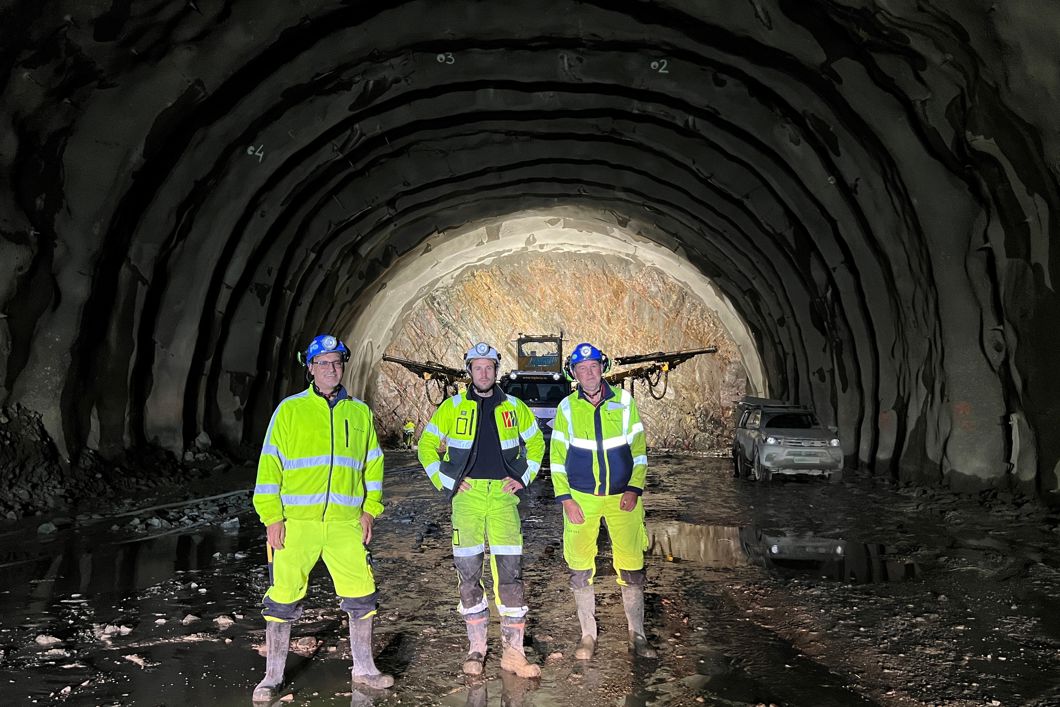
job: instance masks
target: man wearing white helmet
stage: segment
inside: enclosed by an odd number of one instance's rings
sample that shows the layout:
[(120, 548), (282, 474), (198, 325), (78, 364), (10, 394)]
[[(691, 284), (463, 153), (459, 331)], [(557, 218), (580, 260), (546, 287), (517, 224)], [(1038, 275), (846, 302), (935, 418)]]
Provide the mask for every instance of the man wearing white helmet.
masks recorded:
[(540, 667), (527, 661), (524, 649), (526, 607), (521, 572), (522, 538), (517, 492), (529, 485), (537, 475), (544, 452), (544, 440), (532, 413), (521, 400), (504, 394), (496, 384), (501, 357), (495, 348), (481, 342), (472, 347), (465, 356), (465, 367), (472, 380), (466, 391), (443, 402), (421, 434), (417, 455), (435, 489), (447, 491), (452, 504), (454, 564), (460, 581), (459, 610), (465, 620), (470, 647), (462, 668), (467, 675), (481, 675), (486, 654), (489, 607), (482, 582), (485, 544), (488, 537), (495, 602), (500, 615), (503, 648), (501, 668), (522, 677), (539, 677)]
[(253, 504), (266, 530), (270, 563), (270, 586), (263, 601), (266, 624), (267, 669), (265, 678), (254, 688), (254, 702), (274, 702), (282, 686), (292, 624), (300, 617), (310, 571), (323, 556), (340, 600), (340, 608), (348, 613), (352, 662), (351, 681), (376, 688), (391, 687), (394, 678), (377, 670), (372, 656), (372, 629), (376, 606), (376, 588), (366, 548), (371, 539), (374, 519), (382, 512), (383, 454), (378, 444), (372, 413), (365, 403), (349, 396), (340, 381), (349, 356), (348, 348), (334, 336), (325, 334), (315, 337), (305, 352), (298, 352), (310, 384), (307, 389), (282, 401), (272, 416), (259, 459)]
[(656, 657), (656, 653), (646, 639), (644, 629), (644, 553), (647, 543), (642, 497), (647, 469), (646, 445), (643, 427), (634, 398), (628, 391), (612, 389), (603, 378), (610, 366), (610, 359), (593, 345), (584, 342), (576, 347), (563, 366), (569, 377), (578, 381), (578, 388), (558, 404), (550, 445), (550, 467), (556, 499), (562, 503), (564, 518), (564, 556), (570, 571), (570, 578), (582, 635), (574, 656), (579, 659), (591, 659), (596, 647), (597, 631), (593, 582), (596, 570), (597, 541), (601, 521), (606, 522), (613, 553), (613, 561), (627, 619), (630, 650), (640, 657)]

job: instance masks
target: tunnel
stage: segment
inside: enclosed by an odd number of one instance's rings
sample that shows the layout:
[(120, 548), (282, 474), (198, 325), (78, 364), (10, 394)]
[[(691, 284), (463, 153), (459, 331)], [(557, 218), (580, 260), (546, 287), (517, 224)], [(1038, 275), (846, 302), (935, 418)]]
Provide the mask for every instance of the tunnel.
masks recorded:
[[(1051, 375), (1060, 309), (1054, 286), (1060, 152), (1056, 122), (1059, 6), (1047, 0), (948, 3), (905, 0), (581, 1), (236, 2), (18, 2), (0, 10), (3, 133), (0, 144), (0, 400), (6, 415), (35, 414), (62, 463), (73, 464), (88, 450), (105, 458), (148, 446), (180, 455), (204, 435), (220, 448), (253, 457), (276, 402), (305, 384), (293, 354), (321, 330), (344, 336), (354, 354), (346, 385), (373, 405), (375, 371), (403, 314), (465, 268), (509, 256), (574, 253), (652, 265), (691, 291), (718, 316), (741, 355), (749, 392), (810, 405), (839, 429), (847, 466), (881, 477), (964, 490), (1015, 488), (1051, 499), (1060, 481), (1060, 379)], [(530, 299), (546, 309), (563, 284), (544, 281)], [(561, 322), (574, 337), (583, 323)]]

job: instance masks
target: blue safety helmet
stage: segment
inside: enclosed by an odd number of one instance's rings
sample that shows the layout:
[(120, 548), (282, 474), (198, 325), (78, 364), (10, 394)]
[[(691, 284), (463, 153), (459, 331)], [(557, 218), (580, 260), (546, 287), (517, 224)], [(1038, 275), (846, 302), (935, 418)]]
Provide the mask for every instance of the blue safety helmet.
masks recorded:
[(599, 349), (588, 342), (584, 342), (575, 346), (573, 351), (566, 359), (564, 363), (564, 371), (569, 380), (575, 380), (574, 371), (574, 366), (584, 361), (595, 360), (600, 361), (604, 375), (610, 370), (611, 364), (610, 358)]
[(298, 353), (299, 362), (306, 366), (317, 356), (322, 354), (336, 352), (340, 354), (342, 362), (347, 362), (350, 358), (350, 352), (343, 342), (333, 335), (327, 334), (322, 334), (315, 337), (310, 343), (306, 351)]

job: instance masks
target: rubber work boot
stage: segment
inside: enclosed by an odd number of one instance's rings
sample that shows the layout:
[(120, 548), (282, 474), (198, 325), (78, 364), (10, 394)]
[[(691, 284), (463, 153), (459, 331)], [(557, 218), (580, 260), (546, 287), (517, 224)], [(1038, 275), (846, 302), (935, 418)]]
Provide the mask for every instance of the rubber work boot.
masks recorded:
[(357, 619), (350, 613), (350, 640), (352, 661), (353, 665), (351, 675), (352, 682), (362, 684), (374, 689), (383, 689), (391, 687), (394, 683), (393, 677), (382, 673), (375, 667), (372, 651), (373, 619), (372, 615), (362, 619)]
[(264, 678), (255, 688), (253, 694), (253, 702), (271, 702), (277, 698), (282, 687), (285, 665), (290, 644), (291, 622), (266, 621), (266, 641), (267, 661), (266, 674)]
[(644, 633), (643, 623), (644, 611), (644, 596), (643, 587), (626, 585), (621, 587), (623, 603), (627, 619), (629, 631), (629, 644), (630, 650), (640, 657), (651, 658), (657, 657), (657, 653), (648, 643)]
[(540, 666), (527, 662), (524, 646), (525, 618), (503, 616), (501, 620), (501, 629), (503, 650), (501, 662), (501, 669), (513, 673), (523, 678), (535, 678), (540, 676)]
[(488, 610), (477, 613), (466, 615), (465, 619), (469, 645), (468, 653), (462, 668), (464, 673), (471, 676), (480, 675), (483, 671), (484, 663), (487, 647), (487, 638), (489, 611)]
[(592, 586), (578, 588), (573, 590), (581, 632), (581, 638), (575, 650), (575, 658), (579, 660), (589, 660), (593, 656), (597, 642), (597, 624), (595, 618), (595, 592)]

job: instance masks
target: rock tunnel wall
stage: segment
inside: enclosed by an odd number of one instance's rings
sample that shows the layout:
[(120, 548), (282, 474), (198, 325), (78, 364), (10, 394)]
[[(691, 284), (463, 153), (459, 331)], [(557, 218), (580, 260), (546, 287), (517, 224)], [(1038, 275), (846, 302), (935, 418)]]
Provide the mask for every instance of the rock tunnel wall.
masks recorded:
[[(434, 360), (458, 368), (468, 345), (483, 339), (497, 346), (502, 356), (502, 372), (515, 368), (516, 352), (514, 340), (519, 333), (565, 333), (565, 353), (582, 340), (591, 340), (611, 356), (717, 347), (718, 351), (681, 364), (652, 391), (642, 382), (634, 387), (649, 447), (729, 453), (731, 447), (734, 402), (747, 391), (747, 377), (739, 350), (718, 316), (692, 293), (657, 268), (615, 256), (531, 253), (507, 256), (487, 266), (470, 267), (449, 286), (435, 288), (427, 298), (402, 317), (385, 353), (415, 360)], [(378, 432), (398, 439), (404, 419), (413, 419), (420, 431), (434, 412), (423, 382), (395, 363), (379, 366), (368, 395), (374, 400)], [(437, 403), (440, 394), (433, 388), (430, 393)], [(555, 287), (542, 288), (540, 283), (555, 283)]]
[(831, 411), (850, 443), (850, 463), (908, 479), (974, 487), (1015, 483), (1044, 492), (1056, 490), (1060, 457), (1060, 381), (1050, 373), (1056, 342), (1057, 123), (1060, 6), (1050, 0), (939, 2), (904, 0), (748, 0), (744, 2), (221, 2), (67, 2), (11, 2), (0, 16), (0, 401), (38, 411), (64, 457), (86, 448), (106, 454), (148, 443), (179, 451), (205, 431), (226, 447), (256, 446), (274, 403), (302, 383), (290, 354), (316, 331), (357, 317), (365, 295), (384, 285), (392, 266), (435, 234), (517, 212), (568, 205), (597, 211), (682, 254), (723, 292), (753, 335), (771, 393)]

